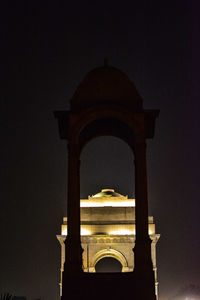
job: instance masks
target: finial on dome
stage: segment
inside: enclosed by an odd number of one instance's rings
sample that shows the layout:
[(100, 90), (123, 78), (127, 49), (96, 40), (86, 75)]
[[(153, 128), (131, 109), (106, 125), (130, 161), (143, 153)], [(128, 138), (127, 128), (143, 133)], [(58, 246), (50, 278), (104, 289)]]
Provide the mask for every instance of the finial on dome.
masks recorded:
[(108, 66), (109, 65), (109, 61), (107, 57), (105, 57), (104, 60), (104, 66)]

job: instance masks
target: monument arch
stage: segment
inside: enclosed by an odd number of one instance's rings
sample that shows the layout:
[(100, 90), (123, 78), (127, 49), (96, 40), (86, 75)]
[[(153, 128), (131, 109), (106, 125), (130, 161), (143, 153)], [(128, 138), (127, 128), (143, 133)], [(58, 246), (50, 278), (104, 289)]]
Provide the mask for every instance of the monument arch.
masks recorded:
[[(95, 265), (102, 259), (106, 257), (112, 257), (118, 260), (122, 266), (122, 273), (133, 272), (135, 265), (134, 254), (133, 250), (135, 246), (136, 225), (135, 218), (135, 207), (136, 201), (120, 194), (112, 189), (103, 189), (98, 193), (85, 199), (80, 199), (81, 227), (81, 244), (83, 251), (82, 260), (83, 258), (83, 269), (84, 273), (95, 273)], [(148, 219), (148, 231), (151, 241), (151, 259), (152, 261), (154, 274), (156, 295), (158, 294), (157, 287), (158, 283), (157, 278), (156, 249), (156, 245), (160, 235), (156, 233), (152, 215)], [(60, 286), (62, 295), (62, 272), (64, 268), (65, 258), (65, 240), (68, 233), (68, 224), (66, 216), (63, 220), (63, 224), (61, 230), (61, 235), (56, 236), (61, 243), (61, 279)]]

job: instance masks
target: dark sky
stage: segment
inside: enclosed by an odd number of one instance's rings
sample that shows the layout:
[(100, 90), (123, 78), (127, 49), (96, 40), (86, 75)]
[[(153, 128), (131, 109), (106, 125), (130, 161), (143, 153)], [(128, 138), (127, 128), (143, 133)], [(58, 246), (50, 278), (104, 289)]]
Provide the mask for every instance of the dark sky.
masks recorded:
[[(133, 80), (144, 101), (144, 108), (160, 109), (160, 115), (156, 125), (156, 132), (153, 140), (148, 141), (148, 173), (150, 213), (154, 215), (158, 231), (161, 235), (157, 250), (158, 271), (161, 299), (171, 300), (181, 287), (191, 284), (200, 285), (200, 244), (199, 231), (200, 227), (199, 210), (200, 147), (199, 138), (200, 123), (199, 116), (199, 45), (198, 8), (195, 2), (183, 1), (138, 1), (88, 1), (64, 1), (49, 1), (38, 4), (37, 1), (4, 1), (8, 4), (1, 4), (1, 68), (0, 119), (1, 141), (0, 170), (1, 174), (0, 203), (0, 292), (7, 291), (14, 294), (27, 296), (29, 300), (41, 297), (42, 300), (52, 300), (59, 299), (60, 246), (55, 235), (60, 233), (61, 218), (66, 215), (67, 170), (67, 155), (65, 142), (59, 139), (57, 123), (53, 115), (53, 110), (64, 110), (69, 108), (69, 101), (77, 86), (88, 71), (103, 64), (104, 57), (108, 57), (111, 65), (120, 68)], [(97, 193), (101, 188), (112, 187), (121, 193), (134, 197), (134, 179), (133, 158), (127, 145), (115, 138), (105, 137), (92, 141), (82, 152), (81, 179), (81, 197)]]

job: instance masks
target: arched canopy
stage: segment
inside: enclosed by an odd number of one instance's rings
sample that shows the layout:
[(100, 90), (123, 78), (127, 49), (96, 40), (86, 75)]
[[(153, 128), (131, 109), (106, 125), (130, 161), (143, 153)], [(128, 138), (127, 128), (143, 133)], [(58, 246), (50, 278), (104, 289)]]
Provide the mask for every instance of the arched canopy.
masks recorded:
[[(155, 299), (154, 285), (152, 279), (153, 273), (153, 269), (151, 257), (151, 242), (148, 233), (148, 206), (146, 158), (146, 138), (152, 138), (154, 134), (155, 124), (155, 120), (159, 112), (158, 110), (143, 110), (142, 100), (134, 85), (124, 73), (117, 69), (112, 67), (105, 66), (88, 73), (88, 74), (79, 86), (71, 100), (71, 109), (68, 111), (59, 111), (55, 112), (55, 116), (58, 120), (59, 125), (60, 137), (68, 140), (68, 205), (67, 210), (68, 233), (66, 246), (65, 276), (62, 278), (68, 279), (70, 273), (73, 276), (82, 274), (82, 255), (80, 233), (80, 152), (84, 145), (91, 139), (100, 135), (111, 135), (122, 138), (126, 142), (133, 148), (134, 143), (135, 165), (135, 175), (136, 197), (137, 201), (136, 210), (136, 242), (134, 250), (135, 260), (135, 270), (139, 276), (144, 275), (146, 286), (142, 284), (145, 287), (149, 287), (149, 292), (145, 292), (144, 297), (137, 297), (143, 299)], [(119, 252), (113, 249), (107, 249), (95, 255), (94, 266), (97, 261), (105, 256), (110, 256), (118, 259), (125, 268), (127, 266), (127, 262), (124, 256)], [(135, 276), (135, 287), (137, 287), (138, 280)], [(67, 282), (65, 282), (65, 287), (64, 292), (67, 292)], [(145, 297), (148, 293), (151, 297)]]
[[(88, 73), (78, 87), (70, 101), (71, 107), (70, 111), (58, 111), (54, 113), (59, 122), (60, 137), (63, 139), (69, 139), (75, 135), (79, 136), (86, 126), (93, 121), (96, 121), (97, 132), (96, 136), (104, 134), (106, 125), (102, 129), (102, 133), (100, 133), (99, 127), (100, 123), (99, 119), (104, 119), (107, 123), (108, 127), (106, 135), (109, 134), (113, 135), (114, 127), (107, 119), (115, 119), (127, 125), (128, 131), (132, 130), (134, 134), (144, 135), (145, 138), (152, 138), (154, 134), (155, 120), (158, 115), (158, 110), (143, 110), (143, 102), (134, 84), (124, 72), (114, 67), (108, 65), (94, 69)], [(124, 133), (124, 130), (116, 124), (116, 132), (114, 136), (118, 136)], [(124, 140), (130, 144), (130, 133), (128, 138), (124, 136)], [(88, 133), (88, 139), (91, 134), (91, 125)]]
[[(78, 143), (79, 136), (85, 129), (88, 125), (88, 129), (91, 133), (91, 124), (96, 125), (96, 137), (102, 135), (113, 135), (121, 138), (120, 135), (125, 132), (125, 127), (127, 128), (127, 138), (124, 134), (124, 139), (130, 146), (130, 136), (132, 135), (131, 140), (134, 135), (144, 136), (146, 138), (152, 138), (154, 135), (155, 124), (155, 120), (158, 115), (159, 111), (157, 110), (145, 110), (139, 113), (135, 113), (131, 110), (124, 106), (112, 105), (102, 105), (100, 106), (96, 106), (83, 111), (78, 113), (74, 113), (66, 111), (56, 111), (54, 116), (58, 119), (59, 129), (61, 139), (66, 139), (70, 140), (76, 138)], [(102, 126), (102, 133), (100, 133), (100, 123), (103, 122), (99, 120), (105, 120), (107, 123), (107, 134), (105, 129), (106, 125)], [(113, 120), (115, 120), (116, 128), (114, 130), (114, 125)], [(119, 131), (119, 127), (124, 128), (124, 130)], [(108, 119), (110, 120), (108, 125)], [(115, 134), (112, 133), (115, 131)]]

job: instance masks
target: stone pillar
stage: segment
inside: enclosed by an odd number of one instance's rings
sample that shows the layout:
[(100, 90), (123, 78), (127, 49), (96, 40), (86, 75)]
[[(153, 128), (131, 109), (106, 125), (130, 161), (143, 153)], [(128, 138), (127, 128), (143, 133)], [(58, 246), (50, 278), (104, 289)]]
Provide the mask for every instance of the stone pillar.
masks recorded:
[(136, 239), (134, 251), (135, 257), (135, 271), (142, 271), (153, 270), (151, 258), (151, 241), (148, 232), (148, 207), (147, 184), (147, 178), (146, 155), (146, 142), (144, 136), (136, 136), (134, 145), (135, 163), (135, 185), (136, 207)]
[(67, 214), (67, 237), (65, 241), (65, 259), (64, 274), (73, 275), (77, 275), (82, 273), (82, 251), (80, 235), (80, 162), (79, 158), (80, 154), (78, 145), (69, 140), (68, 147), (68, 191)]

